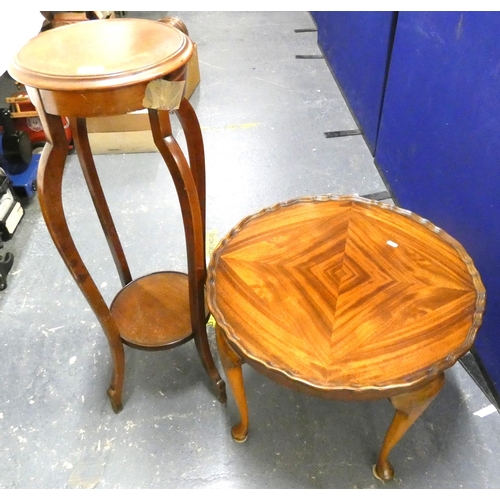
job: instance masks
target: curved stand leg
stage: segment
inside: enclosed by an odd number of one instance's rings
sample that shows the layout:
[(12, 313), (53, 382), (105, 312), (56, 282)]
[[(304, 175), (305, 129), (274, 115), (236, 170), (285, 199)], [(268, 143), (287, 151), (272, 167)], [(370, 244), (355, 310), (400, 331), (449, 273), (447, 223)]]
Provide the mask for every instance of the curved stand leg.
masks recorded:
[(200, 327), (203, 331), (201, 334), (199, 333), (194, 336), (195, 345), (199, 356), (205, 369), (205, 370), (214, 383), (216, 394), (218, 401), (223, 404), (227, 402), (227, 395), (225, 382), (220, 376), (213, 360), (208, 341), (206, 330), (206, 324)]
[(132, 281), (130, 270), (121, 244), (107, 203), (99, 179), (92, 154), (89, 142), (85, 118), (71, 119), (70, 121), (73, 134), (73, 138), (81, 167), (93, 202), (119, 275), (122, 285), (125, 286)]
[(388, 456), (390, 452), (411, 426), (425, 410), (435, 398), (441, 389), (444, 383), (444, 374), (442, 373), (424, 387), (416, 390), (393, 397), (390, 400), (393, 405), (396, 409), (395, 415), (387, 432), (377, 463), (373, 469), (373, 473), (378, 479), (385, 480), (392, 479), (394, 475), (393, 468), (388, 460)]
[(216, 325), (216, 336), (219, 353), (223, 368), (232, 390), (241, 418), (240, 422), (233, 427), (231, 433), (234, 440), (240, 443), (246, 441), (248, 434), (248, 406), (244, 386), (241, 366), (243, 362), (239, 356), (235, 352), (229, 344), (220, 326)]
[[(223, 403), (227, 400), (225, 385), (219, 374), (213, 359), (209, 346), (206, 329), (205, 301), (204, 297), (206, 276), (204, 221), (204, 212), (200, 203), (200, 199), (204, 200), (204, 193), (201, 197), (195, 179), (182, 151), (172, 134), (168, 115), (168, 111), (160, 111), (148, 109), (154, 141), (168, 168), (174, 183), (180, 204), (186, 239), (189, 285), (191, 323), (193, 330), (196, 347), (204, 368), (213, 382), (218, 400)], [(189, 135), (189, 128), (185, 132)]]
[[(88, 302), (100, 323), (107, 338), (111, 353), (113, 364), (113, 370), (111, 382), (108, 392), (113, 410), (118, 413), (122, 408), (122, 394), (124, 379), (124, 347), (116, 325), (105, 302), (96, 285), (90, 276), (75, 245), (67, 224), (62, 203), (62, 181), (65, 163), (68, 152), (68, 144), (60, 117), (41, 112), (40, 116), (47, 140), (39, 162), (37, 178), (38, 194), (41, 210), (48, 230), (54, 243), (70, 273)], [(37, 93), (30, 92), (30, 98), (39, 111), (44, 109)]]
[(192, 174), (197, 188), (202, 219), (202, 224), (205, 235), (206, 227), (205, 221), (206, 217), (206, 190), (205, 167), (205, 159), (203, 141), (201, 130), (196, 114), (189, 101), (184, 98), (181, 102), (180, 106), (176, 113), (183, 130), (188, 150), (189, 163)]

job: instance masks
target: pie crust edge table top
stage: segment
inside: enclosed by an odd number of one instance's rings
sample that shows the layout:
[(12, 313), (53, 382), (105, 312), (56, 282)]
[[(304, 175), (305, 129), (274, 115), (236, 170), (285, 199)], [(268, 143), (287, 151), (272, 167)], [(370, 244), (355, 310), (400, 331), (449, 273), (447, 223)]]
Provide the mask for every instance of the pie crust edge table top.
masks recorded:
[(328, 196), (296, 199), (267, 208), (242, 220), (219, 244), (213, 254), (208, 271), (208, 302), (217, 324), (222, 328), (232, 348), (254, 368), (297, 388), (326, 397), (352, 399), (388, 397), (424, 383), (453, 365), (472, 345), (481, 322), (485, 303), (485, 291), (479, 275), (472, 261), (460, 243), (428, 221), (406, 210), (378, 202), (350, 196)]

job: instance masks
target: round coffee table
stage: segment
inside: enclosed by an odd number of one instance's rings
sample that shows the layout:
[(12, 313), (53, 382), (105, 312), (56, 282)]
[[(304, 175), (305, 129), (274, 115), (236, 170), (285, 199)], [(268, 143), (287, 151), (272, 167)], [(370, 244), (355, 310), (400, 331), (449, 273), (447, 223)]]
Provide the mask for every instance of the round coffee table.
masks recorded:
[(220, 357), (242, 419), (232, 430), (232, 437), (240, 443), (248, 436), (248, 412), (241, 367), (244, 362), (280, 384), (320, 397), (354, 400), (389, 398), (396, 410), (373, 471), (380, 479), (391, 479), (394, 473), (388, 458), (390, 451), (436, 396), (444, 383), (444, 372), (471, 348), (482, 319), (485, 302), (485, 291), (477, 270), (463, 247), (452, 237), (423, 218), (395, 206), (350, 196), (325, 196), (297, 199), (265, 209), (244, 219), (221, 241), (212, 256), (208, 271), (208, 303), (217, 324), (216, 333)]

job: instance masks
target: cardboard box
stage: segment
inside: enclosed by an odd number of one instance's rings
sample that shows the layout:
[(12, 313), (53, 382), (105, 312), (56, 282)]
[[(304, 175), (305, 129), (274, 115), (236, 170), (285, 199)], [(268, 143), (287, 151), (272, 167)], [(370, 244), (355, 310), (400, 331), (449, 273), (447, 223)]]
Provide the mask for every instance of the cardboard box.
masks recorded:
[[(145, 109), (124, 115), (116, 116), (89, 118), (86, 123), (91, 147), (94, 154), (138, 153), (143, 152), (156, 152), (157, 150), (151, 134), (147, 110)], [(187, 64), (187, 73), (185, 97), (189, 99), (200, 82), (200, 74), (197, 47), (194, 43), (194, 52)]]
[(41, 11), (41, 13), (45, 19), (42, 29), (43, 31), (83, 21), (102, 19), (110, 19), (115, 17), (114, 11)]
[(185, 98), (190, 100), (190, 98), (200, 82), (201, 76), (200, 78), (199, 62), (198, 57), (197, 46), (194, 42), (194, 49), (193, 54), (187, 65), (187, 77), (185, 94)]

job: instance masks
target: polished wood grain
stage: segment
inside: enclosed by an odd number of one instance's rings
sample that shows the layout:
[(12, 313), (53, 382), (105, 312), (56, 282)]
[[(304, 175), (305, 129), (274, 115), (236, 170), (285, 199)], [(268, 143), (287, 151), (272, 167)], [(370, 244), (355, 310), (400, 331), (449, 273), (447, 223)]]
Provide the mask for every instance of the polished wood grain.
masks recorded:
[[(188, 274), (164, 271), (133, 279), (131, 272), (100, 182), (89, 143), (86, 124), (87, 117), (121, 114), (143, 108), (146, 89), (151, 82), (161, 83), (159, 89), (181, 88), (186, 75), (186, 64), (193, 52), (193, 44), (185, 34), (170, 25), (153, 21), (136, 19), (114, 19), (102, 21), (89, 21), (50, 30), (36, 37), (20, 50), (9, 68), (10, 74), (26, 86), (28, 93), (40, 116), (48, 141), (41, 156), (38, 173), (38, 192), (43, 215), (52, 238), (63, 260), (97, 317), (108, 339), (113, 362), (112, 377), (108, 392), (114, 412), (121, 411), (125, 367), (124, 344), (141, 349), (171, 348), (193, 339), (203, 365), (213, 384), (217, 398), (222, 402), (226, 401), (225, 385), (216, 368), (209, 346), (206, 329), (208, 313), (205, 297), (206, 268), (205, 255), (205, 171), (203, 139), (197, 117), (189, 102), (180, 95), (180, 104), (172, 109), (149, 110), (152, 135), (172, 177), (178, 194), (184, 224), (188, 265)], [(60, 116), (68, 116), (72, 126), (75, 146), (88, 188), (123, 286), (109, 307), (90, 275), (75, 245), (67, 225), (62, 203), (62, 180), (68, 147)], [(174, 111), (179, 119), (188, 149), (188, 160), (172, 135), (169, 112)]]
[(187, 63), (193, 52), (193, 44), (190, 38), (170, 25), (154, 21), (141, 19), (111, 19), (77, 23), (41, 33), (22, 48), (13, 59), (9, 67), (9, 72), (19, 81), (34, 88), (58, 91), (76, 91), (83, 90), (89, 95), (94, 89), (107, 91), (150, 81), (161, 76), (170, 74)]
[[(356, 197), (325, 196), (317, 198), (302, 198), (268, 208), (243, 220), (220, 243), (213, 254), (208, 273), (208, 302), (219, 327), (219, 350), (224, 367), (239, 371), (242, 360), (281, 384), (307, 393), (327, 398), (356, 399), (398, 398), (416, 390), (430, 398), (427, 386), (470, 349), (482, 319), (485, 301), (485, 290), (473, 262), (459, 242), (427, 220), (400, 208)], [(238, 376), (226, 374), (235, 394), (242, 394)], [(391, 474), (385, 455), (377, 468), (386, 479)], [(389, 431), (400, 438), (404, 432), (400, 417)], [(237, 402), (237, 403), (242, 414), (247, 414), (246, 403)], [(238, 432), (240, 437), (247, 431), (240, 426)], [(241, 362), (234, 361), (234, 352), (240, 357)], [(385, 447), (387, 453), (394, 443)]]
[[(189, 292), (189, 280), (187, 274), (176, 272), (158, 272), (137, 279), (121, 290), (114, 299), (110, 307), (112, 315), (118, 327), (121, 337), (126, 344), (133, 347), (153, 349), (157, 348), (172, 347), (184, 343), (193, 338), (193, 329), (191, 324)], [(208, 318), (208, 306), (204, 312), (204, 318)]]
[(148, 111), (154, 141), (170, 172), (179, 199), (184, 227), (187, 251), (189, 286), (189, 297), (191, 324), (196, 347), (204, 367), (214, 384), (218, 400), (224, 403), (227, 399), (225, 385), (218, 372), (211, 354), (206, 331), (205, 284), (207, 275), (205, 255), (205, 193), (204, 154), (201, 130), (193, 109), (187, 100), (183, 99), (179, 108), (176, 112), (185, 135), (188, 148), (189, 164), (173, 135), (167, 111), (150, 109)]
[(107, 338), (112, 358), (112, 371), (111, 382), (107, 392), (113, 409), (117, 413), (121, 411), (123, 407), (122, 399), (125, 363), (123, 343), (119, 331), (106, 303), (83, 261), (77, 249), (66, 221), (62, 198), (62, 182), (65, 164), (68, 151), (68, 141), (60, 117), (46, 113), (38, 92), (34, 91), (32, 101), (38, 112), (43, 126), (47, 141), (40, 158), (37, 175), (37, 185), (40, 207), (49, 233), (57, 249), (74, 280), (85, 297), (98, 320)]
[(175, 75), (177, 80), (180, 71), (185, 74), (186, 64), (193, 54), (194, 47), (192, 41), (181, 32), (170, 25), (149, 20), (135, 19), (110, 19), (83, 22), (61, 27), (41, 33), (21, 49), (9, 66), (9, 73), (25, 85), (29, 96), (37, 89), (44, 103), (44, 108), (47, 113), (70, 117), (90, 117), (116, 115), (143, 109), (143, 101), (147, 85), (154, 79)]
[(132, 279), (128, 263), (115, 226), (98, 176), (89, 141), (85, 118), (71, 118), (70, 123), (75, 147), (89, 191), (102, 227), (118, 272), (122, 286), (127, 285)]

